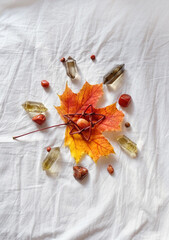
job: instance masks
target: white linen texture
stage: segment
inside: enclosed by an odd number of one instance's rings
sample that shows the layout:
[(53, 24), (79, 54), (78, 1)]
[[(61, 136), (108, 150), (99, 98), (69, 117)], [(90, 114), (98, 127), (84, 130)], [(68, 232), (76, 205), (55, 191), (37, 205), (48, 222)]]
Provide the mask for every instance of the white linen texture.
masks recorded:
[[(168, 128), (169, 118), (169, 17), (169, 0), (163, 0), (60, 0), (0, 0), (0, 7), (0, 149), (0, 240), (157, 240), (169, 240), (169, 132)], [(125, 115), (123, 126), (126, 121), (130, 122), (131, 126), (128, 130), (124, 126), (121, 132), (138, 144), (138, 156), (134, 159), (130, 158), (118, 145), (113, 132), (103, 133), (113, 146), (116, 153), (99, 159), (96, 165), (88, 155), (83, 157), (80, 164), (89, 170), (89, 176), (80, 183), (73, 178), (73, 166), (75, 162), (71, 155), (69, 148), (64, 147), (65, 127), (54, 128), (13, 140), (12, 137), (38, 128), (21, 106), (26, 100), (42, 102), (48, 109), (47, 120), (43, 127), (63, 123), (54, 106), (59, 106), (60, 102), (57, 94), (62, 94), (65, 88), (66, 83), (76, 94), (87, 80), (91, 84), (102, 83), (104, 75), (116, 65), (125, 63), (125, 72), (122, 83), (116, 90), (104, 85), (104, 95), (98, 103), (96, 107), (103, 107), (116, 102), (121, 94), (126, 93), (132, 95), (132, 102), (128, 108), (123, 109), (117, 104), (117, 109), (122, 109)], [(41, 169), (42, 162), (46, 155), (48, 146), (61, 148), (60, 172), (58, 177), (50, 177)], [(60, 58), (70, 56), (76, 59), (80, 76), (79, 80), (73, 81), (67, 76), (64, 65), (60, 62)], [(46, 90), (40, 85), (43, 79), (49, 80), (50, 88)], [(114, 174), (110, 176), (107, 171), (108, 164), (112, 164), (115, 170)], [(89, 58), (93, 53), (96, 57), (95, 62)]]

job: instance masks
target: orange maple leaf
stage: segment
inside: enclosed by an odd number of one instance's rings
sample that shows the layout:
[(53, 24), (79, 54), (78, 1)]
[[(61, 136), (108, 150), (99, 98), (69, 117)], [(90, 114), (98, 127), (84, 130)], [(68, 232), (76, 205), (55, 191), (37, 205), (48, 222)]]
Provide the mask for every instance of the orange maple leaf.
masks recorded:
[[(96, 104), (101, 96), (103, 95), (103, 84), (90, 85), (87, 81), (78, 94), (73, 93), (66, 83), (65, 90), (63, 94), (59, 96), (61, 102), (61, 106), (56, 107), (58, 112), (66, 124), (69, 120), (64, 115), (71, 117), (77, 126), (77, 121), (82, 115), (85, 111), (87, 112), (86, 117), (88, 121), (92, 118), (91, 123), (90, 122), (92, 128), (90, 137), (89, 141), (85, 140), (81, 134), (75, 134), (71, 135), (72, 128), (71, 124), (66, 126), (65, 141), (65, 146), (69, 146), (72, 155), (78, 163), (83, 154), (87, 154), (96, 162), (102, 156), (106, 156), (115, 151), (112, 146), (108, 141), (102, 134), (102, 132), (107, 131), (121, 131), (121, 123), (123, 119), (124, 114), (116, 108), (116, 103), (113, 104), (104, 108), (95, 108)], [(92, 114), (90, 111), (88, 106), (92, 106)], [(103, 119), (99, 118), (104, 115)], [(102, 121), (97, 121), (100, 119)]]

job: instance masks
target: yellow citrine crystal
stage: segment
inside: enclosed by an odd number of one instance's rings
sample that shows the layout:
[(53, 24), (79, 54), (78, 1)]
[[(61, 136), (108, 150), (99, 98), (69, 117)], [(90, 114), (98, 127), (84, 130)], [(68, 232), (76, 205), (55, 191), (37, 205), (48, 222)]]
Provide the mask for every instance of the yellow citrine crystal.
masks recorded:
[(54, 163), (56, 161), (57, 161), (60, 155), (60, 149), (59, 147), (55, 147), (54, 149), (53, 147), (47, 155), (42, 164), (43, 171), (44, 170), (49, 170)]
[(136, 157), (138, 149), (137, 151), (137, 145), (127, 137), (124, 135), (121, 136), (120, 135), (117, 139), (117, 141), (121, 148), (132, 157), (134, 157), (132, 158)]
[(41, 103), (39, 102), (27, 101), (23, 104), (22, 105), (22, 106), (27, 112), (32, 113), (32, 112), (37, 113), (43, 113), (47, 111), (48, 109)]

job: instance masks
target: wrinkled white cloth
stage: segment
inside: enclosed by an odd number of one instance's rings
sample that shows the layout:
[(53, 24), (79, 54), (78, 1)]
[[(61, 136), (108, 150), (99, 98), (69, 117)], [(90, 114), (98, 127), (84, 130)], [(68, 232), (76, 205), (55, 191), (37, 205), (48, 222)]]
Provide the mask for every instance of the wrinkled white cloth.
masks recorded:
[[(0, 141), (0, 240), (13, 240), (108, 240), (169, 240), (169, 133), (168, 129), (169, 117), (168, 105), (169, 97), (169, 0), (84, 0), (0, 0), (0, 7)], [(20, 105), (27, 100), (43, 102), (48, 109), (47, 121), (44, 126), (48, 126), (62, 122), (53, 105), (60, 105), (58, 94), (62, 94), (65, 88), (66, 80), (73, 91), (77, 93), (84, 84), (86, 79), (90, 84), (101, 83), (105, 75), (114, 65), (124, 63), (126, 71), (121, 85), (115, 91), (109, 87), (104, 86), (104, 95), (97, 106), (102, 107), (117, 101), (122, 92), (132, 95), (132, 104), (124, 110), (125, 120), (131, 123), (131, 129), (123, 128), (123, 133), (137, 143), (139, 151), (137, 159), (132, 159), (122, 151), (114, 139), (114, 133), (104, 134), (114, 147), (116, 154), (99, 160), (96, 165), (87, 155), (82, 160), (81, 165), (87, 167), (89, 171), (89, 175), (81, 184), (73, 178), (73, 168), (74, 160), (71, 156), (69, 149), (64, 147), (64, 127), (49, 130), (26, 136), (17, 140), (13, 140), (12, 136), (24, 133), (38, 128)], [(60, 172), (58, 177), (54, 178), (47, 176), (41, 167), (42, 162), (46, 155), (46, 146), (61, 146)], [(71, 81), (67, 75), (60, 58), (70, 56), (76, 59), (81, 77), (79, 81)], [(50, 82), (50, 88), (46, 90), (42, 88), (40, 83), (44, 78)], [(115, 170), (114, 176), (110, 176), (106, 169), (108, 164), (112, 164)], [(96, 61), (89, 59), (92, 54), (96, 55)]]

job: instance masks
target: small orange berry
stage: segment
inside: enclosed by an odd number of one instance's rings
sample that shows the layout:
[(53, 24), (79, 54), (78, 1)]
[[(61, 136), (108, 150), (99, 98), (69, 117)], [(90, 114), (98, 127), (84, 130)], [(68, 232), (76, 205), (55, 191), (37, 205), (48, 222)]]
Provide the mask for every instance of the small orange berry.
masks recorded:
[(65, 62), (65, 58), (64, 57), (60, 59), (61, 62)]
[(47, 147), (47, 151), (50, 152), (51, 151), (51, 147)]
[(111, 166), (113, 165), (108, 165), (107, 170), (110, 174), (113, 174), (114, 170), (115, 169)]
[(49, 87), (49, 82), (46, 80), (42, 80), (41, 83), (42, 87), (47, 88)]
[(95, 60), (95, 55), (91, 55), (90, 59), (91, 58), (93, 60)]

